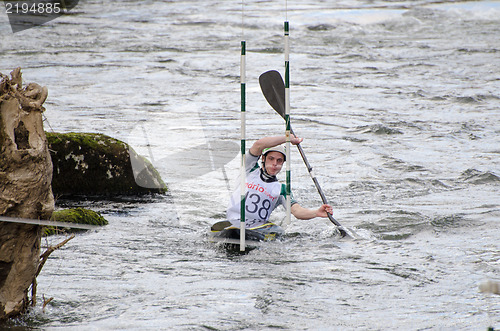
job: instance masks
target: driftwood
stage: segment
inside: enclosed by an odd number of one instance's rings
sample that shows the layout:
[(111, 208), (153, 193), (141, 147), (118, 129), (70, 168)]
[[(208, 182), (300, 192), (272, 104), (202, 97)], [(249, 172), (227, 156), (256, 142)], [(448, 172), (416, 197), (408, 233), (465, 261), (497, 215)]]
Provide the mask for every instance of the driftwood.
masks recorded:
[[(54, 209), (54, 200), (51, 189), (52, 165), (46, 137), (43, 128), (42, 112), (46, 110), (42, 106), (48, 95), (47, 88), (33, 83), (23, 88), (21, 69), (17, 68), (11, 72), (11, 79), (0, 73), (0, 215), (14, 217), (37, 219), (49, 219)], [(23, 313), (29, 304), (28, 292), (40, 263), (41, 226), (0, 222), (0, 320)]]
[[(76, 236), (73, 233), (71, 236), (55, 246), (48, 247), (46, 251), (40, 256), (40, 262), (37, 270), (34, 276), (31, 287), (31, 298), (30, 305), (35, 307), (36, 303), (37, 280), (36, 279), (40, 273), (48, 258), (51, 253), (65, 245), (68, 242)], [(54, 298), (49, 298), (47, 301), (43, 296), (43, 308)]]

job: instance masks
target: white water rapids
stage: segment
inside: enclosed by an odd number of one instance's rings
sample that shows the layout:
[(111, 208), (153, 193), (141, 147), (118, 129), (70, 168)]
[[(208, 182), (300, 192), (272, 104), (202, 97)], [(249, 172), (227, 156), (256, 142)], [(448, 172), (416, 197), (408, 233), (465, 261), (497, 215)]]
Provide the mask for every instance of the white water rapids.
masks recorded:
[[(270, 243), (244, 256), (228, 256), (208, 243), (205, 234), (211, 224), (223, 219), (230, 190), (239, 171), (239, 48), (242, 37), (247, 41), (247, 144), (263, 136), (284, 133), (283, 121), (267, 104), (258, 87), (258, 75), (272, 68), (284, 72), (283, 39), (284, 3), (273, 1), (245, 1), (242, 29), (241, 3), (230, 1), (108, 1), (82, 0), (69, 14), (35, 28), (12, 34), (6, 15), (0, 15), (0, 70), (4, 75), (21, 65), (24, 81), (48, 86), (46, 131), (101, 132), (127, 142), (154, 163), (169, 186), (171, 194), (143, 200), (85, 201), (70, 202), (100, 211), (110, 224), (99, 230), (80, 234), (51, 256), (39, 277), (38, 294), (54, 298), (47, 307), (36, 306), (27, 318), (12, 322), (11, 328), (53, 330), (265, 330), (274, 329), (297, 330), (483, 330), (500, 327), (500, 296), (479, 292), (479, 285), (488, 280), (499, 281), (500, 157), (500, 2), (491, 1), (467, 2), (399, 1), (289, 1), (292, 128), (305, 139), (302, 145), (339, 222), (363, 236), (360, 240), (343, 240), (335, 237), (329, 220), (293, 221), (283, 242)], [(295, 198), (307, 208), (319, 207), (320, 199), (296, 150), (292, 154), (292, 185)], [(63, 236), (48, 238), (49, 244), (63, 241)], [(283, 219), (284, 212), (272, 214), (277, 223)]]

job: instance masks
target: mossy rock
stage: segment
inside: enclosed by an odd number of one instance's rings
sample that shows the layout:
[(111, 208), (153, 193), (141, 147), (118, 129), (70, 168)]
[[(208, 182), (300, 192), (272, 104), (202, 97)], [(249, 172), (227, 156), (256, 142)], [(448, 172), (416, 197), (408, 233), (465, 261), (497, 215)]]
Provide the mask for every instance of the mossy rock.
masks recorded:
[[(99, 226), (103, 226), (108, 224), (108, 221), (98, 213), (94, 211), (88, 209), (80, 208), (75, 208), (73, 209), (66, 209), (58, 211), (54, 211), (52, 215), (50, 220), (60, 222), (74, 223), (94, 225)], [(62, 232), (60, 228), (49, 226), (44, 229), (43, 236), (48, 236)], [(86, 231), (86, 230), (66, 228), (62, 231), (66, 233)]]
[(167, 188), (158, 172), (147, 159), (138, 155), (129, 145), (121, 141), (102, 134), (92, 133), (46, 133), (53, 164), (52, 190), (56, 197), (65, 196), (104, 196), (127, 195), (140, 195), (152, 193), (165, 193)]

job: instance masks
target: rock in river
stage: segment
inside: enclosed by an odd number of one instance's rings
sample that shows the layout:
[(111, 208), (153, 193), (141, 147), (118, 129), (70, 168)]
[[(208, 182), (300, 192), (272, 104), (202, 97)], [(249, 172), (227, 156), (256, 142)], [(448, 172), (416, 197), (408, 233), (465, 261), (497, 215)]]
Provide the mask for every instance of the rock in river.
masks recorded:
[(128, 144), (103, 134), (91, 133), (46, 133), (53, 164), (53, 173), (52, 188), (55, 196), (78, 196), (83, 195), (102, 196), (125, 195), (138, 195), (152, 193), (166, 193), (166, 186), (159, 174), (148, 160), (138, 155)]

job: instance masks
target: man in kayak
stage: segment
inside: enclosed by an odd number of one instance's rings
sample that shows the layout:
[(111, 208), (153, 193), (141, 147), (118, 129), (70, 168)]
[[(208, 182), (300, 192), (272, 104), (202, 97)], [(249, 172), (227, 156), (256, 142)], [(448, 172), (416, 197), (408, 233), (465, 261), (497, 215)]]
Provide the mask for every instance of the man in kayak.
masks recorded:
[[(269, 218), (273, 210), (280, 205), (286, 206), (286, 186), (280, 183), (276, 177), (281, 170), (286, 159), (285, 147), (281, 145), (286, 142), (286, 136), (276, 136), (272, 137), (265, 137), (258, 140), (251, 147), (246, 157), (246, 187), (247, 185), (245, 219), (246, 217), (245, 227), (252, 229), (258, 228), (269, 224)], [(324, 204), (317, 209), (308, 209), (301, 206), (292, 198), (291, 201), (291, 212), (296, 218), (305, 220), (317, 217), (328, 217), (327, 212), (332, 214), (332, 208), (329, 204)], [(240, 187), (232, 195), (229, 207), (227, 211), (227, 219), (233, 227), (240, 227), (240, 197), (241, 199)], [(290, 135), (290, 142), (294, 145), (301, 143), (304, 139)], [(262, 155), (262, 164), (259, 168), (258, 161)]]

